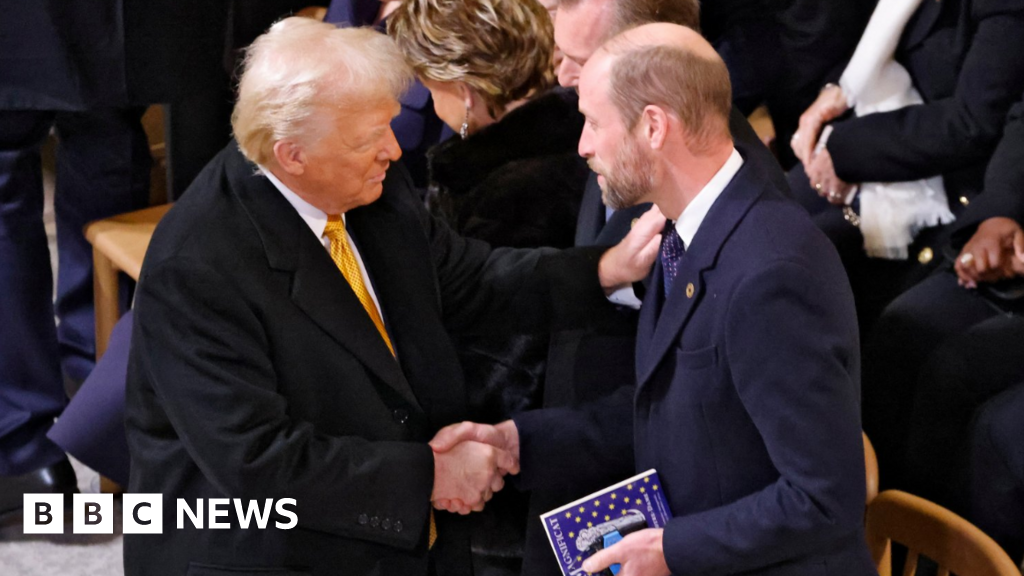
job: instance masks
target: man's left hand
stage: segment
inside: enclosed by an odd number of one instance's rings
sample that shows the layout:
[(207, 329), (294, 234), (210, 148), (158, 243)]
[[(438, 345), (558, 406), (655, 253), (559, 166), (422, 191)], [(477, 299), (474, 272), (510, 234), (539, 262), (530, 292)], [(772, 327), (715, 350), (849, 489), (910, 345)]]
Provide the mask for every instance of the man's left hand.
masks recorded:
[(837, 175), (829, 152), (827, 148), (823, 148), (814, 154), (810, 162), (805, 165), (805, 171), (810, 183), (819, 196), (823, 197), (831, 204), (839, 206), (845, 205), (847, 197), (855, 186), (840, 179)]
[(619, 542), (593, 555), (584, 562), (582, 567), (585, 572), (593, 574), (602, 570), (614, 564), (621, 564), (621, 569), (618, 576), (667, 576), (671, 574), (666, 562), (663, 549), (663, 529), (644, 529), (626, 536)]

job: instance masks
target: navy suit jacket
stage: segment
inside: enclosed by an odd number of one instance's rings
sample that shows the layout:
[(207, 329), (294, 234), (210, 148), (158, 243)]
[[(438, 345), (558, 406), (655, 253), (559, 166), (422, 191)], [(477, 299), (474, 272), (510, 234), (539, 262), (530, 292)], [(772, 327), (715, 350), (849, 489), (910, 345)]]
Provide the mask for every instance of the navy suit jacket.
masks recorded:
[[(640, 316), (636, 354), (637, 386), (632, 405), (635, 470), (658, 469), (674, 515), (663, 534), (666, 558), (674, 573), (725, 574), (875, 574), (863, 537), (864, 467), (859, 414), (859, 360), (858, 333), (851, 290), (836, 251), (801, 208), (783, 197), (748, 160), (708, 213), (681, 262), (672, 293), (664, 298), (660, 267), (656, 267)], [(629, 407), (610, 400), (581, 410), (563, 409), (518, 417), (524, 480), (544, 475), (543, 469), (571, 475), (618, 464)]]
[(0, 110), (40, 110), (79, 111), (98, 106), (113, 107), (126, 105), (125, 74), (124, 26), (119, 3), (108, 0), (80, 0), (76, 2), (4, 2), (3, 7), (4, 16), (0, 23)]

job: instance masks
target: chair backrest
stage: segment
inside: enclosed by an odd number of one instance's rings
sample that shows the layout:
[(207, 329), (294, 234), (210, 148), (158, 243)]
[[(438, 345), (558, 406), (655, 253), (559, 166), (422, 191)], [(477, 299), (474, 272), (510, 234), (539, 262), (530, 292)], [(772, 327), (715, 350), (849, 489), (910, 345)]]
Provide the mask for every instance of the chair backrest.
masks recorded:
[(879, 484), (879, 471), (876, 453), (870, 440), (865, 433), (862, 432), (864, 447), (864, 451), (866, 475), (866, 506), (870, 504), (878, 494)]
[(971, 523), (947, 509), (919, 497), (898, 490), (888, 490), (878, 495), (868, 508), (866, 528), (868, 544), (880, 576), (891, 576), (891, 542), (897, 542), (909, 548), (903, 571), (904, 575), (914, 575), (919, 556), (929, 557), (939, 565), (938, 576), (947, 576), (951, 573), (960, 576), (1021, 576), (1019, 569), (998, 544)]

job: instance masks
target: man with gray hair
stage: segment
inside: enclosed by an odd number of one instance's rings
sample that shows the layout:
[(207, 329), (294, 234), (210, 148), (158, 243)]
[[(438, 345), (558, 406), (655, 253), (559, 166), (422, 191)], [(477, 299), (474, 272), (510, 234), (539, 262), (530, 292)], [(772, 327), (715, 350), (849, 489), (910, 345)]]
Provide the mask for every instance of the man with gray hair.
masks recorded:
[[(343, 29), (306, 19), (288, 18), (275, 25), (249, 48), (233, 118), (235, 140), (207, 166), (161, 223), (151, 241), (139, 283), (127, 387), (126, 430), (132, 459), (129, 492), (164, 495), (162, 533), (125, 536), (125, 570), (128, 575), (303, 574), (467, 574), (471, 571), (465, 530), (457, 515), (431, 511), (431, 502), (456, 498), (478, 511), (517, 466), (506, 450), (472, 442), (436, 455), (426, 443), (439, 427), (469, 416), (461, 370), (447, 330), (472, 330), (487, 322), (500, 326), (510, 318), (542, 325), (556, 295), (588, 293), (644, 276), (656, 253), (656, 227), (647, 226), (628, 248), (574, 252), (491, 250), (485, 244), (462, 239), (428, 215), (413, 193), (389, 122), (400, 110), (397, 99), (412, 75), (389, 38), (365, 29)], [(572, 297), (561, 308), (571, 318)]]
[(623, 33), (601, 48), (583, 67), (580, 78), (580, 109), (587, 119), (578, 149), (598, 175), (606, 203), (618, 209), (650, 201), (670, 220), (640, 314), (636, 352), (637, 387), (631, 407), (611, 404), (527, 412), (493, 428), (458, 423), (435, 437), (435, 449), (444, 449), (458, 439), (492, 442), (520, 460), (524, 484), (537, 486), (615, 465), (621, 457), (607, 448), (618, 444), (616, 421), (633, 419), (634, 471), (656, 469), (674, 516), (665, 527), (639, 530), (583, 562), (580, 569), (591, 574), (620, 563), (619, 576), (662, 576), (671, 574), (875, 574), (863, 535), (865, 476), (859, 413), (859, 347), (852, 295), (836, 250), (799, 206), (786, 198), (757, 166), (736, 150), (727, 128), (731, 89), (725, 65), (709, 44), (692, 30), (669, 24), (648, 24)]

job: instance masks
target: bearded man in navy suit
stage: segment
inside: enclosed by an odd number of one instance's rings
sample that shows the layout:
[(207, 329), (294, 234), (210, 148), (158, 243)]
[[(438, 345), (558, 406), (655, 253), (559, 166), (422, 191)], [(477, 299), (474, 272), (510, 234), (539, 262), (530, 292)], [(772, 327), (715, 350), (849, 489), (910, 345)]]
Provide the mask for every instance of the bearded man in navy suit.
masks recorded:
[(641, 309), (636, 352), (636, 388), (632, 405), (605, 401), (582, 408), (529, 411), (493, 428), (464, 423), (447, 428), (431, 444), (439, 452), (463, 438), (492, 442), (520, 459), (522, 484), (537, 488), (620, 465), (622, 442), (632, 442), (636, 470), (657, 469), (674, 516), (663, 529), (639, 530), (585, 561), (583, 569), (590, 574), (621, 563), (620, 576), (682, 574), (875, 574), (863, 537), (864, 465), (860, 430), (858, 333), (851, 291), (836, 250), (798, 205), (785, 198), (758, 166), (735, 149), (728, 127), (731, 91), (726, 67), (710, 45), (694, 31), (664, 23), (640, 26), (613, 39), (585, 64), (580, 80), (580, 108), (587, 120), (578, 149), (599, 175), (605, 202), (616, 209), (650, 201), (670, 219)]

